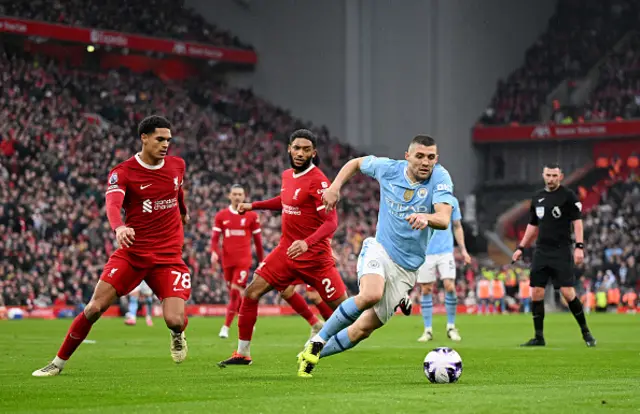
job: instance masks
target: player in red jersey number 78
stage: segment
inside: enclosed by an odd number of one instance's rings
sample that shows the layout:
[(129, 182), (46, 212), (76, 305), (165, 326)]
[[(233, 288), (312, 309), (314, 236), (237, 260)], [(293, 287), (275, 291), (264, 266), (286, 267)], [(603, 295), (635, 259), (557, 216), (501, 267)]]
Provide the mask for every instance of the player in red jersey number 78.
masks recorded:
[(250, 354), (250, 344), (257, 315), (259, 299), (268, 292), (275, 289), (282, 293), (288, 286), (303, 282), (315, 288), (329, 306), (334, 309), (347, 298), (345, 286), (335, 265), (330, 242), (338, 224), (336, 211), (326, 212), (322, 199), (322, 194), (329, 185), (329, 181), (317, 166), (316, 136), (309, 130), (297, 130), (290, 136), (288, 150), (292, 168), (283, 172), (280, 195), (270, 200), (239, 204), (239, 212), (263, 209), (282, 211), (282, 236), (279, 244), (256, 269), (254, 279), (244, 292), (243, 299), (238, 319), (239, 339), (237, 351), (229, 358), (218, 363), (221, 368), (231, 365), (250, 365), (252, 361)]
[[(50, 364), (34, 372), (33, 376), (41, 377), (59, 375), (67, 361), (87, 336), (93, 325), (114, 301), (117, 297), (126, 295), (144, 280), (162, 302), (164, 320), (170, 331), (170, 353), (176, 363), (182, 362), (187, 356), (187, 344), (184, 334), (188, 321), (185, 314), (185, 301), (189, 298), (191, 290), (190, 273), (181, 256), (184, 239), (183, 224), (189, 221), (182, 187), (185, 171), (185, 161), (178, 157), (167, 156), (171, 135), (171, 123), (161, 116), (150, 116), (140, 123), (138, 130), (143, 149), (133, 157), (116, 166), (109, 175), (106, 197), (107, 217), (116, 237), (119, 247), (110, 257), (96, 286), (92, 298), (83, 311), (74, 319), (56, 356)], [(122, 222), (121, 209), (125, 209), (126, 223)]]

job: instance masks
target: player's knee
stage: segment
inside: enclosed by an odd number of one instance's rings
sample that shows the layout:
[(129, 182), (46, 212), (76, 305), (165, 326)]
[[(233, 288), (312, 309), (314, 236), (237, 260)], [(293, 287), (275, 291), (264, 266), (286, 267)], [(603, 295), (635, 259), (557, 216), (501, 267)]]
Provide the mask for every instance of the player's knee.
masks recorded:
[(455, 292), (455, 284), (454, 280), (449, 279), (445, 279), (443, 282), (444, 288), (446, 292)]
[(261, 296), (261, 294), (260, 290), (254, 288), (253, 289), (251, 285), (244, 291), (243, 296), (252, 300), (259, 300)]
[(358, 324), (354, 324), (349, 328), (351, 332), (349, 336), (352, 343), (356, 343), (368, 338), (372, 334), (375, 329), (373, 327), (363, 326)]
[(378, 303), (381, 299), (383, 295), (383, 290), (370, 290), (363, 292), (362, 291), (357, 295), (358, 301), (358, 305), (362, 305), (361, 309), (363, 308), (367, 309), (372, 307)]
[(294, 286), (288, 286), (284, 291), (280, 292), (280, 296), (285, 300), (287, 300), (292, 297), (295, 292), (295, 290)]
[(532, 291), (532, 300), (535, 301), (539, 301), (544, 300), (545, 290), (544, 288), (536, 287), (534, 287)]
[(167, 327), (170, 329), (181, 328), (184, 323), (185, 318), (184, 317), (184, 313), (182, 312), (172, 312), (164, 315), (164, 319)]
[(432, 293), (433, 287), (433, 283), (425, 283), (421, 285), (421, 289), (422, 295), (428, 295)]
[(98, 301), (92, 300), (84, 307), (84, 312), (86, 317), (89, 321), (94, 322), (99, 319), (102, 314), (109, 308), (109, 304), (102, 304)]
[(560, 291), (567, 302), (571, 302), (576, 296), (575, 289), (572, 287), (561, 287)]

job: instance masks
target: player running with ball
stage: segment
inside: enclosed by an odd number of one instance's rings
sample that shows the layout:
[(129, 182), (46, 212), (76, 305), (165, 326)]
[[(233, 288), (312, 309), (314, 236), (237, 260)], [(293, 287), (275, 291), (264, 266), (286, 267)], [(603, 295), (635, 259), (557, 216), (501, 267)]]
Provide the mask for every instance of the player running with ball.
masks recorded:
[(332, 211), (338, 201), (341, 188), (358, 171), (375, 178), (380, 184), (380, 206), (375, 238), (365, 239), (357, 264), (359, 284), (359, 293), (343, 302), (334, 312), (318, 335), (314, 336), (298, 356), (298, 376), (308, 378), (321, 358), (336, 354), (352, 348), (388, 322), (398, 307), (406, 314), (410, 314), (411, 306), (408, 293), (415, 285), (419, 268), (424, 263), (427, 246), (433, 229), (443, 230), (448, 228), (454, 203), (452, 181), (446, 169), (439, 164), (435, 139), (425, 135), (418, 135), (411, 142), (403, 161), (368, 156), (351, 160), (341, 170), (333, 183), (322, 196), (327, 211)]
[[(117, 166), (109, 174), (106, 196), (106, 207), (108, 219), (120, 247), (110, 257), (96, 286), (91, 299), (83, 311), (74, 319), (54, 360), (46, 366), (32, 373), (33, 377), (58, 376), (68, 360), (87, 336), (93, 325), (117, 298), (128, 294), (144, 280), (161, 301), (165, 322), (170, 331), (170, 353), (176, 363), (183, 362), (187, 355), (187, 344), (184, 333), (188, 322), (185, 312), (185, 301), (189, 298), (191, 290), (190, 272), (182, 259), (184, 236), (183, 224), (189, 222), (182, 187), (185, 171), (185, 163), (182, 158), (166, 155), (172, 138), (170, 121), (160, 116), (150, 116), (140, 123), (138, 133), (142, 142), (142, 151)], [(126, 223), (121, 220), (121, 209), (125, 209)]]

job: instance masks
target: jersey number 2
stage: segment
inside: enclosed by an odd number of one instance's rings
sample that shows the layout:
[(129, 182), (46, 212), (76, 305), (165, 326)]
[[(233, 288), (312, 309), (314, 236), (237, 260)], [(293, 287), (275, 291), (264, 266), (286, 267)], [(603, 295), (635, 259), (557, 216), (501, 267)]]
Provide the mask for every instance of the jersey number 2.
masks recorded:
[(190, 289), (191, 287), (190, 273), (182, 273), (178, 271), (171, 271), (172, 274), (176, 275), (176, 277), (173, 283), (174, 289), (179, 286), (180, 286), (184, 289)]
[(330, 298), (334, 291), (335, 293), (335, 289), (331, 284), (331, 279), (327, 278), (323, 278), (321, 282), (324, 287), (325, 287), (325, 291)]

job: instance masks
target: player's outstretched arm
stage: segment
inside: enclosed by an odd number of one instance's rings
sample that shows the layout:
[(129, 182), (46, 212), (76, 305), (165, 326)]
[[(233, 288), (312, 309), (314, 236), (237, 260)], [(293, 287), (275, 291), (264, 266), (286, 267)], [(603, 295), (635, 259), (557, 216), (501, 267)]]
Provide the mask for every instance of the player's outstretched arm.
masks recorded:
[(242, 213), (246, 211), (257, 210), (263, 210), (282, 211), (282, 205), (281, 196), (279, 195), (275, 197), (268, 200), (260, 201), (256, 201), (252, 203), (240, 203), (238, 211)]
[(361, 168), (364, 157), (356, 158), (349, 161), (343, 166), (334, 180), (327, 190), (323, 194), (323, 202), (326, 208), (326, 211), (329, 212), (334, 209), (339, 199), (340, 190), (344, 184), (358, 172), (361, 171)]

